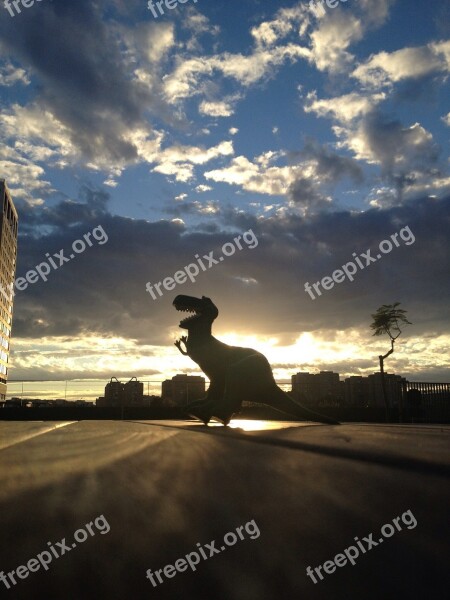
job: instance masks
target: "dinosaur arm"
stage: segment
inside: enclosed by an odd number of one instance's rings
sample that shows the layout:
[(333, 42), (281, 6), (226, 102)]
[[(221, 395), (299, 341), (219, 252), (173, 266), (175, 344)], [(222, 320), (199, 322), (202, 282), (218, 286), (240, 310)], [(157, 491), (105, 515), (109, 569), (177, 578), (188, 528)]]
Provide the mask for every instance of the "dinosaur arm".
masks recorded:
[[(187, 348), (187, 338), (186, 336), (182, 336), (180, 339), (180, 340), (175, 341), (175, 343), (174, 344), (183, 355), (188, 355)], [(183, 350), (183, 348), (181, 347), (182, 342), (187, 350)]]

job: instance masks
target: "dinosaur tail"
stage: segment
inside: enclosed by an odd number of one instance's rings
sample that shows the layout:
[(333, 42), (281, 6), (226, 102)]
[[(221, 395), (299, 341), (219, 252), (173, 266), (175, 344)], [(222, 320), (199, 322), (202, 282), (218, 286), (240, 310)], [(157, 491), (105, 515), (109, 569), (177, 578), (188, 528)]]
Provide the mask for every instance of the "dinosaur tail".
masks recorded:
[(316, 412), (302, 405), (299, 401), (295, 400), (276, 386), (275, 389), (276, 390), (271, 398), (262, 402), (267, 405), (268, 405), (277, 410), (304, 420), (313, 421), (329, 424), (337, 425), (341, 424), (336, 420)]

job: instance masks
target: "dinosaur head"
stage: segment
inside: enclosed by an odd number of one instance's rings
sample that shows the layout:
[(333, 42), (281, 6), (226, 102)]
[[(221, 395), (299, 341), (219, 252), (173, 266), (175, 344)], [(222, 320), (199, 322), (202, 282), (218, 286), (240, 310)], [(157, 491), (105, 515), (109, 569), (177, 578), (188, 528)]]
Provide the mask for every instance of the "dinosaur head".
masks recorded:
[(205, 325), (210, 327), (213, 322), (218, 316), (218, 310), (210, 298), (203, 296), (200, 298), (184, 295), (179, 295), (174, 299), (173, 304), (177, 311), (182, 311), (191, 313), (191, 315), (181, 321), (179, 327), (189, 330), (198, 328)]

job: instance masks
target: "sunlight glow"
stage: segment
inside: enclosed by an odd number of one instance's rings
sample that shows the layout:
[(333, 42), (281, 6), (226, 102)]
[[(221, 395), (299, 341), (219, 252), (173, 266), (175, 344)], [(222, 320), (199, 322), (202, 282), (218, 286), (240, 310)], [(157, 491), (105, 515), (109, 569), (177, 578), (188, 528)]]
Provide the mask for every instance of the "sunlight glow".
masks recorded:
[[(273, 430), (282, 429), (295, 426), (298, 426), (298, 423), (289, 422), (267, 421), (256, 420), (238, 419), (232, 419), (229, 425), (230, 428), (235, 429), (240, 429), (246, 431), (256, 431)], [(208, 426), (219, 426), (224, 427), (221, 423), (214, 422), (210, 422)]]

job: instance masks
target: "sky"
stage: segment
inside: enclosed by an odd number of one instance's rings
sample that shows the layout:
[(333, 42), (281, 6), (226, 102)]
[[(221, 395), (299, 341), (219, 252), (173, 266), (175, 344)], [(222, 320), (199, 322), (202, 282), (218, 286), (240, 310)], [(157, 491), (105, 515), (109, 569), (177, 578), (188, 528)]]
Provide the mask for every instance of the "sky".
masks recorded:
[[(412, 380), (450, 382), (450, 276), (450, 141), (450, 0), (349, 0), (321, 10), (306, 2), (262, 0), (189, 0), (155, 18), (143, 0), (42, 0), (12, 16), (0, 3), (0, 177), (6, 179), (19, 214), (18, 278), (54, 256), (48, 275), (16, 289), (9, 378), (15, 380), (132, 377), (160, 380), (180, 372), (198, 374), (197, 365), (177, 351), (173, 343), (182, 333), (172, 302), (177, 293), (210, 297), (220, 310), (212, 332), (226, 343), (254, 347), (268, 356), (277, 379), (285, 380), (298, 371), (334, 370), (345, 376), (371, 374), (378, 369), (378, 355), (389, 350), (389, 339), (371, 336), (371, 316), (380, 305), (400, 302), (412, 324), (405, 329), (385, 367)], [(199, 275), (153, 297), (146, 289), (192, 264), (196, 264)], [(213, 251), (217, 261), (199, 269), (199, 261)], [(347, 263), (349, 277), (336, 274)]]

